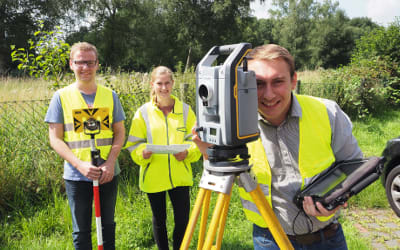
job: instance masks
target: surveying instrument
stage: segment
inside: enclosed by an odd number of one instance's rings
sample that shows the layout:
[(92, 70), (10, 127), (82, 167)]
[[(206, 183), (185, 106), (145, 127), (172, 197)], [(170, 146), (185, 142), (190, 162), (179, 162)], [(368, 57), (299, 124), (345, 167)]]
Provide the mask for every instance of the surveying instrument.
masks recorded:
[[(101, 165), (103, 161), (100, 156), (100, 150), (96, 148), (95, 135), (99, 134), (103, 130), (110, 130), (109, 115), (109, 108), (89, 108), (87, 109), (77, 109), (73, 110), (74, 128), (75, 133), (82, 133), (82, 132), (86, 135), (90, 135), (91, 161), (92, 165), (97, 167)], [(97, 241), (98, 245), (98, 250), (103, 250), (102, 224), (101, 223), (100, 197), (99, 192), (99, 180), (93, 180), (93, 192), (96, 222)]]
[[(196, 69), (196, 110), (198, 126), (196, 130), (203, 141), (215, 145), (207, 149), (208, 159), (204, 161), (204, 168), (199, 186), (199, 190), (180, 249), (184, 250), (188, 249), (201, 211), (201, 217), (197, 249), (220, 249), (234, 181), (237, 180), (238, 185), (244, 188), (251, 196), (264, 220), (267, 224), (280, 249), (293, 249), (292, 246), (256, 180), (250, 173), (249, 157), (246, 143), (255, 140), (259, 137), (257, 111), (257, 89), (254, 71), (248, 71), (246, 54), (251, 51), (251, 43), (241, 43), (232, 45), (214, 46), (200, 62)], [(218, 196), (212, 217), (206, 233), (206, 228), (212, 191), (217, 192)], [(217, 65), (216, 60), (220, 55), (226, 58), (222, 65)]]

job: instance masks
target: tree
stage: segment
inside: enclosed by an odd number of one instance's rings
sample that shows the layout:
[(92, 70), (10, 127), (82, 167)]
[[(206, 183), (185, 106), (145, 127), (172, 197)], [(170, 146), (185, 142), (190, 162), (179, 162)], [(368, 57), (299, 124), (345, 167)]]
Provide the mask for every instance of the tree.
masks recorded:
[(75, 0), (60, 0), (56, 1), (50, 0), (2, 0), (0, 3), (0, 75), (5, 74), (12, 69), (10, 45), (16, 45), (16, 47), (21, 47), (26, 46), (28, 39), (33, 38), (34, 40), (34, 32), (40, 29), (39, 25), (39, 21), (42, 20), (44, 29), (51, 30), (57, 25), (63, 23), (64, 25), (69, 24), (74, 25), (74, 21), (82, 12), (85, 1)]
[(273, 36), (272, 30), (274, 26), (274, 20), (272, 19), (259, 19), (259, 21), (256, 17), (252, 17), (248, 23), (248, 25), (243, 28), (241, 32), (242, 32), (242, 41), (248, 42), (252, 44), (253, 48), (254, 47), (265, 44), (271, 43), (275, 43)]
[(317, 5), (313, 0), (273, 0), (272, 3), (277, 9), (269, 11), (276, 24), (273, 29), (274, 40), (275, 40), (282, 46), (288, 49), (294, 57), (296, 62), (296, 68), (301, 68), (307, 65), (311, 57), (311, 51), (309, 47), (310, 39), (310, 34), (314, 26), (313, 17), (316, 11)]
[(310, 69), (319, 67), (328, 68), (334, 68), (338, 66), (347, 64), (350, 60), (350, 56), (354, 46), (354, 36), (353, 38), (354, 29), (349, 24), (349, 19), (342, 10), (337, 10), (338, 4), (332, 5), (328, 2), (325, 2), (318, 11), (318, 16), (317, 14), (314, 20), (315, 24), (314, 28), (310, 33), (310, 45), (312, 53), (309, 64)]
[(206, 52), (213, 46), (240, 42), (243, 38), (242, 32), (248, 25), (251, 21), (250, 14), (250, 0), (234, 0), (224, 1), (220, 0), (212, 1), (197, 1), (163, 0), (163, 12), (167, 23), (175, 35), (173, 38), (180, 47), (176, 51), (176, 60), (181, 61), (188, 61), (186, 56), (190, 54), (191, 57), (189, 61), (194, 62), (199, 61)]

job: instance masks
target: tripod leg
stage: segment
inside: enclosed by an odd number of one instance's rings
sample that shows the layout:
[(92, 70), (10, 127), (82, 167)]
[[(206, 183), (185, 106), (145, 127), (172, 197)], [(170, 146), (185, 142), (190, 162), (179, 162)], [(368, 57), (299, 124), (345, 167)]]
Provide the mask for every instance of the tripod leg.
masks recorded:
[(211, 191), (206, 189), (205, 197), (203, 203), (203, 207), (201, 217), (200, 227), (199, 232), (199, 236), (197, 249), (201, 249), (203, 248), (206, 230), (207, 221), (208, 217), (210, 203)]
[(214, 241), (217, 229), (217, 226), (220, 221), (221, 215), (224, 207), (229, 205), (228, 204), (230, 199), (230, 195), (222, 193), (219, 193), (217, 201), (209, 228), (209, 230), (206, 237), (205, 245), (203, 249), (211, 249), (213, 242)]
[(203, 203), (204, 198), (206, 194), (210, 190), (206, 190), (202, 188), (200, 188), (193, 209), (189, 222), (186, 229), (184, 237), (181, 244), (180, 250), (187, 250), (189, 247), (195, 228), (198, 217), (199, 216), (201, 207)]
[(215, 249), (220, 249), (223, 237), (224, 230), (226, 223), (227, 214), (228, 214), (229, 205), (231, 197), (231, 192), (230, 194), (227, 201), (225, 203), (223, 208), (222, 215), (220, 219), (218, 235), (217, 234)]
[(267, 224), (270, 231), (281, 250), (282, 249), (293, 249), (292, 245), (282, 228), (271, 207), (267, 201), (258, 183), (257, 188), (250, 192), (249, 193), (251, 196), (262, 216)]

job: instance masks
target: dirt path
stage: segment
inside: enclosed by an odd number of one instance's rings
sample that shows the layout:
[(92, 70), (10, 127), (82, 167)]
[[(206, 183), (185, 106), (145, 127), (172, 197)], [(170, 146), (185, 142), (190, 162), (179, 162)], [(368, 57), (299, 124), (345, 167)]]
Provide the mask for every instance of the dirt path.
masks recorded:
[(350, 219), (354, 222), (354, 225), (358, 230), (363, 238), (364, 236), (366, 240), (370, 240), (372, 245), (373, 249), (381, 250), (394, 249), (400, 249), (400, 218), (390, 209), (367, 209), (363, 210), (347, 209), (342, 209), (342, 215)]

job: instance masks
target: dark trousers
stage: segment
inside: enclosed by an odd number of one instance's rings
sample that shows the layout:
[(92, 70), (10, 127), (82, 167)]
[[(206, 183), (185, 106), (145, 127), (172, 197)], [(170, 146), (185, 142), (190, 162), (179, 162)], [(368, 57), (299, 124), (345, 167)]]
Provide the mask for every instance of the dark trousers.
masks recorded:
[[(92, 250), (91, 229), (92, 221), (93, 187), (92, 182), (65, 180), (66, 191), (72, 216), (73, 235), (73, 243), (76, 250)], [(100, 202), (103, 242), (103, 246), (105, 250), (110, 250), (115, 249), (115, 225), (114, 218), (118, 184), (118, 176), (114, 176), (112, 181), (99, 186)]]
[(166, 193), (168, 192), (169, 197), (171, 201), (173, 209), (175, 226), (173, 233), (173, 249), (178, 250), (183, 239), (186, 228), (189, 218), (190, 206), (190, 202), (189, 187), (185, 187), (177, 187), (173, 189), (167, 191), (155, 193), (147, 193), (150, 203), (153, 215), (152, 221), (153, 223), (153, 232), (155, 240), (157, 245), (160, 250), (164, 250), (169, 249), (166, 222)]

